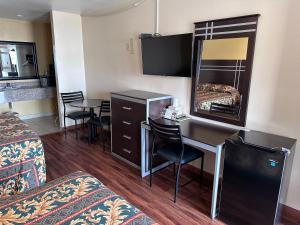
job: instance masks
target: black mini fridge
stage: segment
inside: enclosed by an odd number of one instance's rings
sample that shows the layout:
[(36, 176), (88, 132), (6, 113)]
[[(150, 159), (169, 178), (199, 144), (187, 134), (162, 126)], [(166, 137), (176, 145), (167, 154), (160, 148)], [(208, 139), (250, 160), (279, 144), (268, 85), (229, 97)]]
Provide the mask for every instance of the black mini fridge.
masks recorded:
[(220, 200), (219, 219), (230, 225), (272, 225), (277, 224), (280, 217), (282, 204), (285, 203), (291, 172), (295, 148), (296, 140), (288, 138), (256, 131), (242, 131), (225, 140), (225, 155), (223, 175)]

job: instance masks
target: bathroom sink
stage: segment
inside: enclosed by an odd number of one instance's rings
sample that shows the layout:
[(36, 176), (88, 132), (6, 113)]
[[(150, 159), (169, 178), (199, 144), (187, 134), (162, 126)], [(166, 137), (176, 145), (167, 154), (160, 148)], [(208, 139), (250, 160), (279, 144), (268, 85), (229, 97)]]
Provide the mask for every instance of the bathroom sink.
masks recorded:
[(21, 87), (5, 86), (7, 87), (4, 87), (0, 88), (0, 91), (13, 90), (20, 89)]

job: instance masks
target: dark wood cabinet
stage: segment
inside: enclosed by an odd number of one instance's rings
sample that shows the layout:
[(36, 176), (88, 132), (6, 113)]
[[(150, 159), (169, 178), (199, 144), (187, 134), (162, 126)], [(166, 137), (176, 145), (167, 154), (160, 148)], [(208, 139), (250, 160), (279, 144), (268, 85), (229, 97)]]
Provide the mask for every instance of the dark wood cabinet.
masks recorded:
[(112, 154), (138, 168), (141, 166), (141, 122), (146, 120), (149, 116), (152, 118), (159, 118), (164, 108), (168, 107), (172, 102), (172, 96), (149, 92), (133, 90), (117, 93), (112, 93), (111, 98), (112, 124)]

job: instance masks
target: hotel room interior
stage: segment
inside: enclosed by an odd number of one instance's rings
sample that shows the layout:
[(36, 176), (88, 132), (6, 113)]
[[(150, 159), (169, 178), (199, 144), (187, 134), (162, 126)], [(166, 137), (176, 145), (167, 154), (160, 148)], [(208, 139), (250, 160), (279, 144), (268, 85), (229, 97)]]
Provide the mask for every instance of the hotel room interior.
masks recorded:
[(300, 135), (300, 95), (297, 91), (300, 80), (297, 70), (300, 52), (300, 31), (298, 27), (300, 4), (299, 0), (124, 0), (0, 0), (0, 224), (112, 224), (167, 225), (171, 224), (288, 225), (300, 224), (300, 156), (298, 152)]

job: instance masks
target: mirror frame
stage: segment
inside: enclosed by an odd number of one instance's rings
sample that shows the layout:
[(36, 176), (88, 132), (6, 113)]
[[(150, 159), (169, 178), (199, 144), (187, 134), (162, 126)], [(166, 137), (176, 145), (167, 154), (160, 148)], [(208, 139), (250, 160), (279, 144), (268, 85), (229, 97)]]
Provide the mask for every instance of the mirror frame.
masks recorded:
[[(192, 74), (191, 102), (190, 107), (190, 113), (191, 115), (208, 119), (231, 124), (241, 126), (245, 126), (247, 113), (250, 87), (253, 61), (255, 45), (257, 26), (259, 14), (252, 15), (208, 21), (195, 23), (194, 39), (193, 44)], [(242, 94), (242, 102), (240, 108), (239, 119), (227, 116), (223, 116), (218, 114), (207, 113), (201, 112), (195, 110), (196, 91), (197, 83), (196, 83), (198, 68), (201, 64), (202, 46), (205, 40), (223, 39), (236, 38), (244, 38), (248, 38), (248, 45), (247, 58), (245, 62), (246, 69), (243, 75), (245, 78), (244, 82), (248, 84), (247, 87), (243, 87), (243, 92), (238, 91)]]
[(21, 77), (5, 78), (1, 78), (0, 76), (0, 81), (18, 80), (35, 79), (39, 79), (39, 74), (38, 65), (36, 49), (36, 43), (32, 42), (27, 42), (9, 41), (0, 41), (0, 45), (6, 44), (7, 45), (24, 45), (31, 46), (33, 50), (33, 59), (34, 63), (35, 75), (31, 76)]

